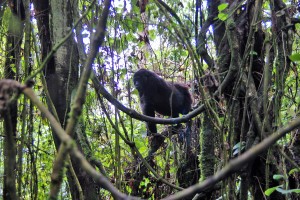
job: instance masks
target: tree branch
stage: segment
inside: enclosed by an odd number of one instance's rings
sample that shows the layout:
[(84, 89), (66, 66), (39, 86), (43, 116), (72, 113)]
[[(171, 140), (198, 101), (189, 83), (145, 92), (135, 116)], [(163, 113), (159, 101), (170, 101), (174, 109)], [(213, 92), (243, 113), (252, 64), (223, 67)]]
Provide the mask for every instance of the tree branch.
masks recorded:
[(211, 187), (227, 177), (238, 170), (246, 164), (248, 163), (271, 146), (278, 140), (284, 136), (289, 132), (299, 127), (300, 125), (300, 116), (294, 120), (284, 127), (278, 130), (258, 144), (250, 149), (246, 152), (240, 156), (230, 161), (223, 169), (219, 171), (213, 176), (200, 183), (190, 187), (182, 191), (163, 199), (166, 200), (178, 200), (188, 196), (192, 194), (195, 194), (203, 191), (207, 188)]

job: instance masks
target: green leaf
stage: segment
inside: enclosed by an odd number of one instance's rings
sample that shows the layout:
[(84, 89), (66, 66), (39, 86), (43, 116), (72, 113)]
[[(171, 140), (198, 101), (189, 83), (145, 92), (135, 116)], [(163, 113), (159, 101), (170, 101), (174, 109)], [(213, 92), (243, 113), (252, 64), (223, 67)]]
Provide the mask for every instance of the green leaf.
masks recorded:
[(295, 168), (291, 170), (290, 170), (288, 174), (291, 175), (300, 171), (300, 169), (296, 168)]
[(138, 95), (139, 94), (137, 90), (138, 89), (134, 89), (132, 92), (132, 94)]
[(284, 179), (284, 176), (279, 174), (275, 174), (274, 176), (273, 174), (273, 179), (276, 180)]
[(289, 57), (292, 61), (297, 62), (295, 61), (300, 61), (300, 54), (298, 53), (296, 53), (289, 56)]
[(233, 150), (240, 148), (240, 142), (238, 142), (235, 146), (234, 144)]
[(233, 150), (238, 150), (236, 149), (240, 150), (239, 149), (243, 150), (245, 147), (245, 142), (243, 141), (242, 143), (238, 142), (235, 146), (234, 144)]
[(280, 187), (281, 186), (277, 186), (267, 189), (265, 192), (264, 191), (265, 195), (270, 196), (276, 189)]
[(300, 25), (299, 24), (295, 24), (296, 30), (300, 30)]
[(234, 156), (238, 155), (239, 151), (239, 149), (235, 149), (237, 150), (234, 150), (233, 155)]
[(279, 187), (275, 190), (281, 193), (282, 194), (296, 193), (300, 193), (300, 189), (294, 189), (286, 190)]
[(224, 10), (228, 7), (228, 3), (223, 3), (218, 6), (218, 11), (220, 12)]
[(228, 17), (228, 15), (224, 13), (219, 13), (218, 16), (219, 19), (223, 21), (225, 21)]
[(155, 39), (157, 35), (156, 30), (149, 30), (149, 36), (151, 40), (155, 40)]
[(253, 51), (250, 51), (250, 55), (258, 55), (257, 52)]
[(291, 116), (293, 117), (297, 115), (296, 111), (295, 113), (296, 108), (295, 110), (295, 105), (291, 105), (287, 110), (287, 113)]
[(145, 152), (149, 149), (145, 146), (143, 146), (139, 148), (139, 151), (141, 152)]

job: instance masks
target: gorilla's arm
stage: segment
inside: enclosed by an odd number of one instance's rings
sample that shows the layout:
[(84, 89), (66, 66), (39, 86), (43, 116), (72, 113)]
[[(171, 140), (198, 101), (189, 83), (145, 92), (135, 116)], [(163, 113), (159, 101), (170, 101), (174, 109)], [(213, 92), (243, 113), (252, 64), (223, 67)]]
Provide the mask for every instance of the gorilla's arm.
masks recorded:
[[(155, 111), (153, 107), (152, 108), (151, 104), (146, 104), (141, 103), (143, 115), (144, 114), (148, 116), (155, 117)], [(147, 125), (147, 133), (148, 137), (151, 133), (157, 133), (157, 130), (156, 125), (157, 124), (148, 122)], [(150, 134), (149, 132), (150, 130)]]

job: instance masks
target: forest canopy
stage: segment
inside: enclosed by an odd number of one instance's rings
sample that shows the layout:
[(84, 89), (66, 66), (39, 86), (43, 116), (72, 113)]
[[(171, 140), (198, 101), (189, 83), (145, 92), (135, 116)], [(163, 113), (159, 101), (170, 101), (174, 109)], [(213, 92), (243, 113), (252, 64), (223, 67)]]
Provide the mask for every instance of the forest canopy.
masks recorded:
[(283, 200), (298, 199), (300, 191), (300, 90), (299, 86), (300, 56), (300, 3), (296, 1), (276, 0), (265, 1), (259, 0), (242, 1), (238, 0), (192, 1), (150, 0), (73, 0), (9, 0), (0, 2), (0, 65), (0, 143), (0, 195), (4, 200), (19, 199), (166, 199), (170, 200), (183, 199), (226, 199), (230, 200), (261, 199)]

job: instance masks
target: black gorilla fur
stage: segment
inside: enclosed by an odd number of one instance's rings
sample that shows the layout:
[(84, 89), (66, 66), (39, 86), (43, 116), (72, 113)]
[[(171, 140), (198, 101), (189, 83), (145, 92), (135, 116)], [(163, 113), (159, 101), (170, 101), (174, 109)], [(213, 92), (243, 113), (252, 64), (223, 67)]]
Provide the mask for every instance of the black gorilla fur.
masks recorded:
[[(183, 114), (187, 114), (191, 109), (192, 102), (192, 98), (187, 86), (183, 84), (177, 83), (168, 82), (160, 77), (155, 73), (145, 69), (140, 69), (134, 74), (133, 81), (135, 86), (139, 93), (140, 98), (140, 102), (143, 114), (148, 116), (155, 117), (155, 111), (162, 115), (174, 117), (179, 117), (179, 113)], [(151, 133), (157, 133), (156, 124), (152, 123), (147, 123), (148, 129)]]

